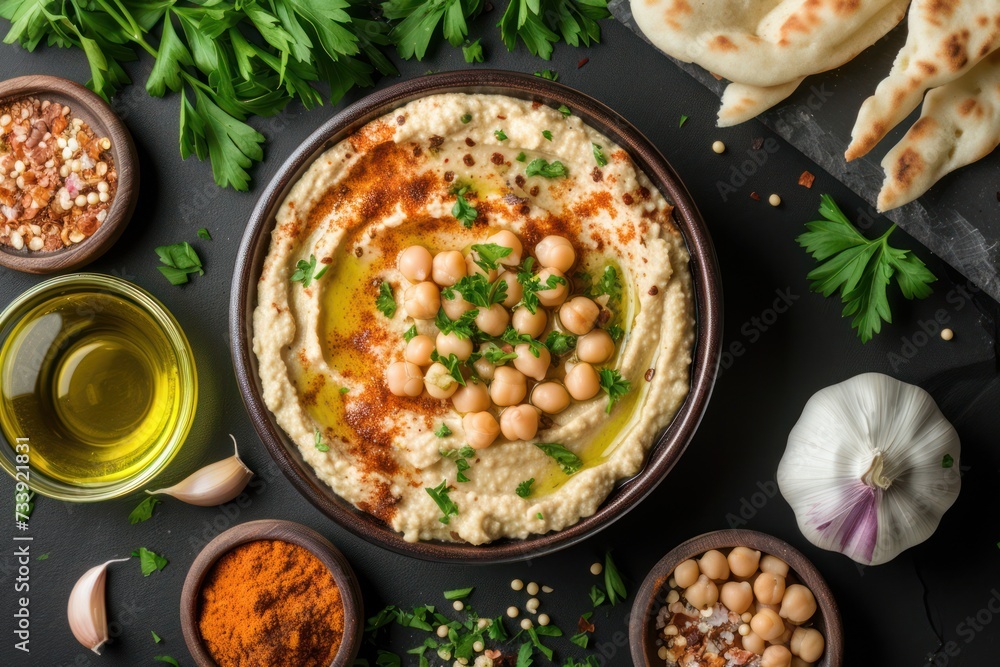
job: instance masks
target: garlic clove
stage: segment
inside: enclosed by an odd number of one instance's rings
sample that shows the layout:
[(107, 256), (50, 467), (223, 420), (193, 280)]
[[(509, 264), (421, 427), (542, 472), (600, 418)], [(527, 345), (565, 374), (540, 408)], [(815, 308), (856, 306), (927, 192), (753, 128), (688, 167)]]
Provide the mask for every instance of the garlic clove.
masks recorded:
[(192, 505), (203, 506), (216, 506), (231, 501), (241, 494), (254, 473), (240, 459), (234, 436), (230, 435), (233, 440), (235, 453), (233, 456), (211, 464), (193, 473), (177, 484), (167, 488), (145, 492), (150, 495), (167, 494)]
[(78, 581), (70, 594), (67, 611), (70, 628), (74, 636), (81, 644), (100, 655), (99, 649), (109, 638), (105, 599), (106, 568), (112, 563), (127, 561), (128, 558), (110, 560), (87, 571)]

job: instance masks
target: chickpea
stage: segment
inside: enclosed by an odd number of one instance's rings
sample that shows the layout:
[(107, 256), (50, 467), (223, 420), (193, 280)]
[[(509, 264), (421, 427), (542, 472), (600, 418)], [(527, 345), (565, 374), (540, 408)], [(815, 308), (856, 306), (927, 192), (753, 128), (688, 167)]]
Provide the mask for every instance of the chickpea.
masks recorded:
[(685, 589), (684, 596), (691, 605), (699, 609), (705, 609), (713, 606), (718, 601), (719, 595), (719, 590), (715, 583), (709, 579), (706, 575), (702, 574), (698, 578), (695, 583)]
[(433, 282), (426, 281), (418, 283), (407, 288), (404, 294), (404, 307), (408, 315), (415, 319), (434, 319), (441, 306), (440, 290)]
[(478, 274), (482, 275), (491, 283), (496, 280), (499, 272), (495, 269), (485, 270), (474, 261), (478, 258), (478, 253), (471, 252), (465, 256), (466, 269), (467, 275), (472, 276)]
[(748, 610), (753, 601), (753, 590), (751, 586), (748, 582), (740, 582), (730, 581), (723, 584), (720, 591), (720, 600), (729, 610), (737, 614), (741, 614)]
[(451, 397), (456, 391), (460, 385), (451, 374), (448, 368), (440, 363), (434, 363), (428, 369), (424, 377), (424, 384), (429, 395), (437, 399), (446, 399)]
[(679, 564), (675, 569), (673, 575), (678, 588), (686, 589), (693, 585), (698, 579), (700, 572), (697, 561), (690, 559)]
[(505, 409), (500, 417), (500, 426), (503, 436), (509, 440), (514, 441), (520, 440), (525, 441), (533, 439), (537, 433), (539, 422), (539, 413), (537, 409), (530, 405), (523, 404)]
[(817, 609), (817, 604), (814, 596), (810, 589), (800, 584), (794, 584), (787, 587), (781, 601), (780, 616), (787, 619), (792, 623), (798, 625), (806, 622), (814, 615)]
[(729, 554), (727, 558), (729, 564), (730, 570), (734, 576), (745, 578), (749, 578), (757, 571), (761, 555), (760, 551), (756, 551), (745, 547), (735, 547)]
[(421, 334), (414, 337), (406, 344), (404, 355), (405, 361), (424, 367), (428, 366), (432, 363), (431, 358), (431, 354), (435, 348), (435, 342), (430, 336)]
[(475, 320), (476, 326), (483, 332), (489, 335), (496, 336), (500, 336), (506, 329), (510, 320), (510, 314), (500, 303), (494, 303), (487, 309), (480, 308)]
[(553, 268), (565, 273), (572, 267), (576, 260), (576, 253), (569, 240), (561, 236), (551, 235), (542, 239), (535, 247), (535, 254), (540, 266), (547, 268)]
[(526, 334), (536, 338), (541, 335), (545, 328), (547, 323), (547, 314), (545, 310), (541, 308), (536, 308), (536, 313), (531, 313), (526, 307), (520, 307), (515, 309), (512, 317), (512, 325), (518, 334)]
[(538, 290), (537, 294), (540, 304), (546, 307), (555, 307), (560, 305), (566, 300), (568, 293), (568, 282), (562, 272), (556, 269), (545, 268), (537, 274), (541, 285), (546, 285), (550, 276), (555, 276), (563, 281), (551, 289)]
[(818, 661), (822, 655), (825, 649), (825, 640), (822, 634), (817, 630), (813, 628), (796, 628), (792, 635), (790, 642), (791, 652), (806, 662), (810, 663)]
[(793, 656), (791, 667), (814, 667), (814, 663), (806, 661), (799, 657)]
[(776, 612), (770, 609), (765, 608), (757, 612), (750, 621), (751, 628), (755, 634), (765, 641), (769, 641), (781, 636), (785, 630), (784, 622)]
[(599, 364), (607, 361), (615, 354), (615, 343), (609, 334), (604, 329), (595, 329), (577, 339), (576, 355), (582, 361), (594, 364)]
[(535, 386), (531, 395), (531, 403), (544, 412), (551, 414), (556, 414), (566, 409), (569, 405), (570, 401), (570, 397), (566, 389), (562, 385), (555, 382), (545, 382)]
[(559, 317), (562, 327), (572, 333), (579, 335), (584, 335), (592, 331), (600, 313), (600, 307), (592, 300), (583, 296), (577, 296), (562, 304), (559, 310)]
[(436, 338), (436, 348), (440, 356), (446, 358), (453, 354), (461, 361), (465, 361), (471, 356), (473, 349), (473, 344), (471, 340), (459, 336), (454, 332), (446, 334), (439, 332)]
[(760, 561), (759, 567), (761, 571), (779, 575), (783, 577), (787, 577), (789, 570), (789, 565), (777, 557), (770, 555), (764, 555)]
[[(484, 380), (491, 380), (493, 379), (496, 366), (484, 357), (481, 357), (473, 363), (473, 369), (478, 376)], [(490, 346), (483, 344), (480, 348), (480, 353), (481, 353)]]
[(790, 667), (792, 658), (791, 652), (784, 646), (773, 645), (766, 648), (762, 655), (762, 658), (760, 663), (761, 667)]
[(483, 412), (492, 408), (492, 402), (490, 398), (489, 392), (485, 384), (472, 381), (468, 381), (466, 386), (459, 386), (457, 390), (452, 397), (452, 401), (454, 408), (457, 412), (465, 414), (468, 413)]
[(754, 592), (759, 602), (768, 605), (779, 604), (785, 594), (786, 583), (784, 577), (767, 572), (762, 572), (754, 581), (753, 586)]
[(729, 578), (729, 568), (727, 559), (722, 553), (716, 550), (711, 550), (704, 553), (698, 562), (701, 572), (710, 578), (717, 581), (725, 580)]
[(409, 362), (399, 361), (388, 366), (386, 370), (386, 379), (389, 390), (395, 395), (402, 396), (416, 397), (422, 393), (424, 386), (423, 375), (417, 365)]
[(599, 375), (595, 368), (589, 363), (582, 362), (575, 365), (572, 369), (567, 372), (564, 381), (567, 390), (573, 399), (580, 401), (587, 400), (597, 395), (600, 390), (600, 384)]
[(523, 252), (523, 247), (521, 242), (515, 234), (507, 230), (503, 230), (487, 238), (486, 243), (488, 244), (492, 243), (504, 247), (511, 248), (512, 252), (508, 255), (500, 259), (499, 263), (505, 266), (516, 266), (520, 264)]
[(751, 652), (759, 655), (764, 652), (766, 645), (765, 641), (760, 637), (751, 631), (747, 636), (742, 637), (742, 644), (744, 649)]
[(441, 306), (448, 317), (452, 320), (458, 320), (461, 316), (467, 312), (478, 308), (473, 304), (466, 300), (456, 291), (452, 291), (450, 299), (442, 295), (441, 302)]
[(526, 376), (541, 382), (545, 377), (551, 364), (551, 356), (549, 350), (545, 347), (540, 345), (535, 347), (534, 352), (538, 352), (536, 357), (533, 353), (531, 345), (524, 343), (515, 346), (514, 351), (518, 356), (513, 362), (514, 367)]
[(495, 417), (489, 412), (483, 411), (464, 415), (462, 423), (467, 442), (475, 449), (484, 449), (490, 446), (500, 434), (500, 427)]
[(428, 280), (432, 273), (432, 264), (433, 258), (430, 252), (425, 247), (418, 245), (414, 245), (403, 250), (400, 254), (397, 261), (397, 267), (401, 274), (411, 283), (417, 283)]
[(437, 284), (444, 287), (455, 285), (460, 280), (467, 275), (467, 268), (465, 259), (459, 251), (452, 250), (439, 253), (433, 257), (433, 262), (432, 279)]
[(496, 405), (503, 407), (519, 404), (524, 399), (527, 389), (525, 376), (518, 370), (504, 365), (495, 369), (494, 378), (489, 389), (490, 396)]
[(506, 297), (502, 303), (504, 307), (511, 309), (520, 301), (523, 295), (523, 287), (517, 279), (516, 273), (510, 271), (506, 271), (500, 275), (500, 279), (504, 281), (507, 285)]

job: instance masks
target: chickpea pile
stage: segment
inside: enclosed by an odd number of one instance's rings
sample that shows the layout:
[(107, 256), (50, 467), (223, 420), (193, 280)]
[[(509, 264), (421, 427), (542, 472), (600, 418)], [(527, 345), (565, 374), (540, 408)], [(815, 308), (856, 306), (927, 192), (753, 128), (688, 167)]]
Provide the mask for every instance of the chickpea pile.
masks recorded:
[[(607, 301), (573, 293), (573, 281), (569, 276), (578, 259), (570, 241), (562, 236), (546, 236), (534, 247), (534, 257), (528, 257), (519, 238), (510, 231), (500, 231), (468, 251), (444, 250), (434, 255), (422, 245), (409, 246), (398, 255), (397, 268), (408, 283), (403, 298), (404, 313), (418, 323), (409, 331), (402, 361), (391, 363), (386, 370), (387, 387), (394, 395), (416, 397), (425, 393), (434, 399), (449, 400), (461, 415), (467, 443), (476, 450), (491, 446), (500, 436), (512, 441), (534, 439), (544, 415), (557, 415), (576, 401), (592, 400), (601, 390), (598, 366), (615, 356), (616, 340), (597, 323), (610, 321)], [(555, 355), (545, 343), (547, 335), (574, 341), (575, 347), (563, 345)]]
[[(760, 667), (808, 667), (820, 660), (825, 648), (825, 638), (819, 630), (806, 626), (817, 612), (817, 601), (808, 587), (790, 581), (789, 565), (777, 557), (744, 547), (735, 547), (726, 555), (716, 550), (710, 550), (697, 559), (689, 559), (679, 564), (672, 574), (671, 590), (667, 596), (668, 603), (675, 604), (682, 599), (706, 617), (713, 615), (719, 602), (729, 613), (729, 618), (738, 620), (737, 630), (743, 649), (761, 656)], [(672, 622), (664, 628), (663, 635), (668, 644), (685, 641), (677, 626), (684, 615), (674, 614)]]

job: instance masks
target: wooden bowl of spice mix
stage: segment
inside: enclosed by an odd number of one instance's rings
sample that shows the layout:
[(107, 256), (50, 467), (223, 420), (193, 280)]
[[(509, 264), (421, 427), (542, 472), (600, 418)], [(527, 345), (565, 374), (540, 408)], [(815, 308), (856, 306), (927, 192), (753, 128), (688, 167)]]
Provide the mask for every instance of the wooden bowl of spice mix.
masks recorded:
[(112, 108), (96, 94), (74, 82), (58, 77), (31, 75), (0, 82), (0, 266), (24, 272), (39, 274), (73, 271), (99, 258), (117, 241), (132, 216), (138, 196), (138, 162), (132, 138)]
[(181, 625), (186, 644), (197, 665), (204, 667), (269, 667), (275, 665), (294, 665), (298, 667), (339, 667), (351, 665), (358, 652), (363, 632), (363, 602), (357, 578), (341, 552), (317, 532), (296, 523), (277, 520), (261, 520), (241, 524), (224, 532), (210, 542), (195, 559), (184, 582), (181, 599)]

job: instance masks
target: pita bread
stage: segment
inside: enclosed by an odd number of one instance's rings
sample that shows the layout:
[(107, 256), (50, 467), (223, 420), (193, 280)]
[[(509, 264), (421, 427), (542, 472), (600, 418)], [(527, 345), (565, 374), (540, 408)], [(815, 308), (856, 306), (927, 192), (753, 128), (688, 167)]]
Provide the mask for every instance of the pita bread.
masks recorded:
[(917, 107), (926, 91), (958, 79), (975, 66), (988, 54), (1000, 47), (1000, 0), (914, 0), (909, 13), (907, 41), (895, 60), (890, 75), (879, 84), (874, 95), (866, 100), (862, 106), (852, 133), (852, 141), (845, 154), (848, 161), (864, 156), (891, 130)]
[[(839, 66), (877, 40), (903, 17), (908, 0), (630, 0), (634, 19), (651, 42), (670, 56), (686, 62), (693, 62), (731, 81), (759, 87), (787, 86), (794, 80)], [(898, 17), (895, 21), (886, 21), (884, 12), (890, 6)], [(869, 29), (873, 21), (880, 24), (878, 30)]]
[(961, 167), (981, 159), (1000, 145), (1000, 49), (985, 59), (963, 76), (928, 93), (923, 105), (921, 116), (900, 142), (881, 161), (886, 177), (877, 202), (879, 212), (901, 206), (919, 197), (943, 176)]

